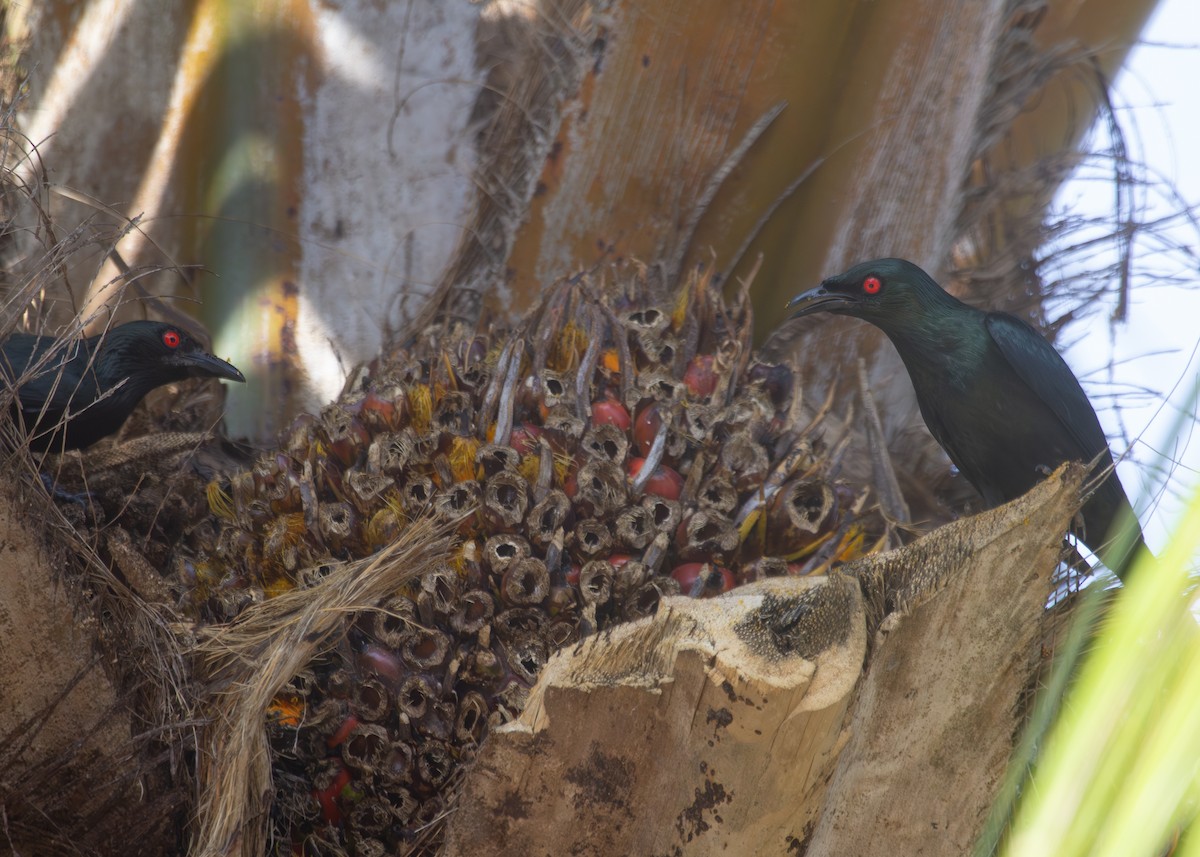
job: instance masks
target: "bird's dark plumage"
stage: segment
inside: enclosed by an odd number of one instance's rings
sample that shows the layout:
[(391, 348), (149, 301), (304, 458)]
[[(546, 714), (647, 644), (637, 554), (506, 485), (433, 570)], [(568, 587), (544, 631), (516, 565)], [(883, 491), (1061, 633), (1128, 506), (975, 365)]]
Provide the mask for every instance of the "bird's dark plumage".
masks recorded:
[(862, 263), (791, 300), (794, 317), (824, 311), (861, 318), (881, 329), (895, 345), (911, 378), (923, 418), (931, 433), (990, 507), (1026, 494), (1046, 473), (1066, 461), (1097, 462), (1095, 476), (1105, 476), (1083, 507), (1084, 539), (1118, 575), (1123, 576), (1136, 549), (1145, 547), (1138, 527), (1132, 547), (1118, 548), (1129, 539), (1110, 542), (1112, 526), (1126, 518), (1136, 527), (1137, 518), (1115, 473), (1105, 434), (1091, 404), (1071, 370), (1055, 349), (1029, 326), (1011, 315), (977, 310), (948, 294), (920, 268), (902, 259), (889, 258)]
[(208, 353), (186, 331), (172, 325), (151, 321), (136, 321), (117, 326), (98, 336), (62, 342), (54, 337), (12, 333), (0, 343), (0, 372), (9, 386), (18, 385), (13, 410), (34, 451), (84, 448), (117, 431), (144, 396), (156, 387), (190, 377), (213, 377), (242, 382), (246, 379), (234, 366)]

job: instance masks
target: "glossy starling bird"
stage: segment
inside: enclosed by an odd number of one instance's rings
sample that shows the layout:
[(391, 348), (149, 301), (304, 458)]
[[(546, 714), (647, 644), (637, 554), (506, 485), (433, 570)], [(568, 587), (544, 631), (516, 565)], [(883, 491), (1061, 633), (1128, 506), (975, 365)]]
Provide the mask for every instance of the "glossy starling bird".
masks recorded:
[(1121, 551), (1111, 540), (1113, 524), (1127, 518), (1136, 528), (1136, 516), (1115, 472), (1107, 441), (1094, 410), (1074, 374), (1056, 350), (1028, 325), (1011, 315), (974, 309), (944, 291), (926, 272), (906, 260), (890, 258), (861, 263), (790, 300), (793, 318), (823, 311), (860, 318), (880, 328), (894, 344), (910, 376), (925, 424), (950, 458), (991, 508), (1022, 495), (1064, 461), (1096, 462), (1094, 474), (1103, 478), (1082, 509), (1084, 531), (1080, 536), (1118, 576), (1123, 577), (1135, 552), (1145, 547), (1139, 527), (1131, 546)]
[(146, 394), (156, 387), (190, 377), (214, 377), (244, 383), (243, 373), (230, 364), (206, 352), (192, 337), (178, 327), (156, 321), (134, 321), (112, 328), (107, 333), (61, 344), (55, 337), (11, 333), (0, 345), (0, 372), (9, 386), (19, 383), (13, 407), (14, 417), (29, 438), (29, 447), (36, 451), (84, 448), (117, 431)]

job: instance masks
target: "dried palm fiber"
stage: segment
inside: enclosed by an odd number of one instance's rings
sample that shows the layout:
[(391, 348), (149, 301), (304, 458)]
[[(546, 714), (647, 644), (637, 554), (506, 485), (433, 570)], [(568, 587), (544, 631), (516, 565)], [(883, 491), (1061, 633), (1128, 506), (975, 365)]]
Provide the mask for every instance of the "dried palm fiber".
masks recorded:
[[(240, 704), (241, 729), (269, 737), (274, 800), (239, 819), (260, 824), (268, 811), (275, 838), (336, 853), (433, 849), (437, 821), (452, 801), (455, 775), (492, 726), (515, 717), (551, 652), (585, 634), (652, 613), (663, 594), (711, 595), (765, 575), (810, 573), (862, 553), (871, 524), (861, 515), (865, 493), (833, 480), (834, 457), (816, 433), (816, 421), (802, 422), (791, 369), (755, 359), (750, 346), (751, 316), (746, 300), (728, 304), (703, 276), (695, 275), (674, 295), (658, 296), (643, 269), (629, 265), (606, 270), (603, 283), (585, 275), (556, 284), (524, 322), (485, 334), (452, 325), (437, 326), (378, 362), (333, 406), (295, 423), (278, 451), (262, 456), (251, 468), (208, 486), (212, 517), (179, 552), (175, 564), (187, 608), (200, 621), (269, 617), (265, 606), (287, 599), (287, 624), (333, 580), (354, 581), (344, 564), (413, 544), (414, 527), (441, 528), (454, 537), (411, 556), (421, 567), (372, 601), (338, 607), (339, 630), (323, 629), (320, 645), (260, 628), (255, 639), (274, 650), (272, 680)], [(227, 849), (212, 831), (233, 835), (232, 811), (205, 799), (205, 851)], [(263, 778), (254, 790), (218, 788), (226, 801), (267, 792)], [(220, 631), (206, 644), (214, 653), (228, 641)]]

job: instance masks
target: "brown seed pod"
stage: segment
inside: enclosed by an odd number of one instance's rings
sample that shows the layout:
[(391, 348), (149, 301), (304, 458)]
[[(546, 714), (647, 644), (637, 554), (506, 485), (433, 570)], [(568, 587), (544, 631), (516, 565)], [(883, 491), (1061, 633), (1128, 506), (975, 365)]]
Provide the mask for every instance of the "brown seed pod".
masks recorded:
[(368, 839), (367, 836), (382, 837), (395, 820), (389, 804), (385, 800), (373, 798), (366, 798), (355, 803), (349, 814), (349, 828), (356, 833), (355, 857), (382, 857), (389, 852), (383, 842), (378, 839)]
[(406, 785), (411, 782), (415, 772), (414, 749), (408, 741), (393, 741), (389, 752), (382, 767), (378, 773), (389, 787), (389, 800), (397, 793), (394, 787)]
[(352, 694), (353, 710), (358, 717), (365, 721), (374, 722), (383, 721), (391, 709), (390, 693), (378, 679), (367, 677), (362, 679), (354, 686)]
[(590, 561), (583, 565), (580, 574), (579, 586), (582, 599), (585, 605), (602, 606), (608, 602), (612, 593), (614, 570), (612, 564), (606, 559)]
[(510, 565), (503, 575), (500, 590), (503, 600), (510, 605), (532, 605), (541, 603), (549, 593), (550, 579), (545, 563), (537, 557), (524, 557)]
[[(422, 742), (417, 755), (417, 764), (418, 784), (433, 792), (440, 788), (449, 778), (455, 767), (453, 755), (445, 742), (432, 740)], [(440, 800), (433, 816), (441, 813)]]
[(466, 437), (472, 435), (474, 408), (470, 396), (463, 391), (449, 391), (444, 393), (433, 409), (432, 420), (433, 430), (461, 437)]
[(531, 542), (540, 546), (544, 546), (551, 542), (557, 532), (565, 526), (571, 509), (571, 502), (563, 491), (555, 489), (551, 491), (532, 508), (526, 520), (525, 530)]
[(435, 516), (440, 520), (449, 522), (461, 519), (467, 519), (480, 508), (482, 500), (482, 490), (478, 482), (470, 480), (452, 484), (438, 492), (434, 498), (433, 508)]
[(649, 495), (642, 498), (639, 506), (648, 512), (650, 520), (656, 532), (661, 533), (667, 533), (673, 536), (682, 518), (682, 505), (677, 501), (654, 495)]
[(561, 440), (565, 448), (574, 449), (584, 433), (586, 426), (585, 422), (573, 411), (564, 406), (560, 406), (551, 410), (546, 416), (543, 422), (543, 428)]
[(548, 618), (543, 610), (527, 607), (512, 607), (497, 614), (493, 621), (492, 627), (497, 638), (502, 642), (507, 643), (519, 638), (528, 637), (540, 637), (548, 623)]
[(657, 402), (660, 407), (667, 407), (679, 403), (685, 396), (687, 391), (685, 386), (670, 373), (658, 369), (641, 373), (638, 382), (642, 399), (651, 399)]
[(486, 701), (482, 695), (475, 691), (468, 691), (462, 698), (458, 705), (454, 727), (454, 739), (460, 744), (480, 744), (487, 731), (487, 718), (489, 711)]
[[(387, 796), (388, 803), (400, 824), (410, 825), (414, 824), (420, 810), (421, 804), (408, 788), (389, 789)], [(413, 764), (413, 776), (415, 776), (415, 758)]]
[(579, 640), (579, 622), (577, 618), (553, 621), (547, 628), (545, 635), (546, 642), (556, 651)]
[(698, 446), (703, 445), (713, 438), (714, 427), (718, 421), (720, 412), (715, 406), (691, 402), (683, 409), (682, 418), (681, 434), (689, 441)]
[(686, 518), (677, 531), (676, 542), (679, 558), (685, 561), (725, 561), (735, 553), (741, 541), (738, 530), (729, 519), (711, 510), (698, 510)]
[(493, 617), (495, 608), (492, 596), (487, 592), (476, 588), (463, 593), (449, 619), (450, 627), (459, 634), (473, 634), (489, 622)]
[(758, 558), (749, 563), (742, 566), (739, 577), (741, 583), (747, 583), (771, 577), (783, 576), (789, 573), (787, 561), (780, 557), (767, 556)]
[(517, 472), (521, 464), (521, 454), (510, 446), (504, 446), (488, 443), (480, 446), (475, 455), (475, 462), (482, 470), (485, 479), (503, 471)]
[(724, 433), (730, 436), (743, 432), (752, 437), (757, 437), (763, 434), (773, 417), (773, 410), (765, 400), (756, 397), (744, 396), (734, 400), (730, 405), (720, 412), (720, 418), (715, 429), (718, 434)]
[(626, 433), (614, 425), (605, 423), (591, 426), (585, 433), (581, 442), (580, 448), (584, 455), (619, 466), (624, 463), (629, 449), (629, 441)]
[[(669, 578), (657, 578), (643, 584), (624, 601), (624, 613), (628, 620), (634, 620), (654, 615), (663, 595), (663, 580), (674, 582)], [(675, 584), (674, 589), (678, 590), (678, 584)]]
[(368, 515), (372, 513), (382, 505), (384, 496), (394, 488), (394, 481), (387, 476), (351, 467), (344, 475), (343, 482), (347, 498), (361, 514)]
[(590, 558), (602, 554), (607, 554), (611, 549), (613, 540), (611, 531), (607, 524), (597, 518), (587, 518), (578, 522), (572, 533), (572, 549), (582, 558)]
[(323, 503), (317, 516), (317, 525), (319, 529), (321, 538), (331, 551), (341, 551), (343, 546), (358, 532), (359, 516), (355, 514), (354, 508), (348, 503)]
[(574, 408), (574, 390), (572, 380), (558, 373), (550, 370), (544, 370), (540, 376), (541, 399), (540, 403), (544, 414), (560, 406)]
[(515, 638), (504, 644), (506, 659), (510, 672), (526, 687), (532, 686), (536, 681), (538, 675), (548, 660), (550, 652), (548, 645), (541, 635), (528, 635)]
[(461, 580), (455, 571), (448, 566), (442, 566), (422, 576), (420, 590), (416, 595), (415, 601), (421, 622), (426, 625), (442, 624), (455, 609), (459, 593), (462, 589)]
[(383, 767), (390, 750), (391, 740), (386, 729), (381, 725), (370, 723), (360, 723), (352, 729), (349, 737), (341, 745), (341, 757), (348, 767), (364, 775), (372, 775)]
[(353, 466), (365, 452), (371, 441), (371, 437), (363, 425), (342, 407), (336, 405), (325, 409), (322, 413), (319, 421), (329, 454), (345, 467)]
[(388, 648), (399, 651), (404, 644), (410, 631), (417, 623), (417, 609), (414, 601), (404, 596), (395, 596), (382, 604), (379, 610), (373, 611), (368, 615), (371, 636), (378, 642)]
[(380, 473), (393, 477), (403, 474), (414, 456), (417, 445), (415, 434), (408, 428), (399, 432), (380, 434), (375, 437), (368, 448), (367, 457), (367, 471), (374, 473)]
[(328, 695), (333, 698), (340, 699), (349, 699), (353, 690), (354, 678), (349, 671), (343, 667), (339, 667), (328, 674), (325, 688)]
[(285, 439), (281, 447), (287, 454), (297, 460), (307, 460), (312, 446), (317, 420), (314, 415), (305, 413), (297, 416), (285, 432)]
[(651, 512), (643, 505), (625, 508), (617, 517), (614, 528), (616, 541), (619, 545), (634, 550), (640, 550), (649, 545), (655, 534), (656, 530)]
[(436, 688), (431, 680), (425, 675), (415, 674), (405, 678), (396, 694), (395, 702), (400, 713), (413, 722), (423, 717), (432, 699), (436, 697)]
[(727, 472), (717, 472), (705, 479), (696, 494), (696, 502), (699, 508), (711, 510), (723, 516), (729, 516), (738, 506), (738, 492)]
[(506, 533), (501, 533), (490, 537), (485, 543), (483, 551), (484, 562), (493, 575), (500, 576), (515, 562), (531, 555), (530, 545), (525, 539), (518, 535)]
[(614, 567), (613, 594), (614, 599), (619, 602), (624, 602), (650, 578), (650, 572), (646, 565), (639, 560), (631, 559), (618, 563), (609, 558)]
[(447, 740), (452, 736), (456, 714), (456, 708), (453, 702), (446, 700), (434, 700), (428, 707), (424, 716), (413, 723), (418, 735), (425, 739)]
[(831, 530), (835, 522), (837, 505), (835, 493), (827, 483), (815, 480), (797, 479), (787, 484), (777, 493), (768, 510), (766, 533), (766, 553), (787, 558), (803, 551)]
[(401, 648), (403, 658), (417, 670), (433, 670), (443, 666), (449, 653), (450, 641), (446, 634), (437, 629), (416, 627), (410, 629)]
[(495, 528), (504, 532), (512, 532), (523, 522), (528, 506), (528, 485), (525, 479), (515, 473), (504, 471), (489, 478), (484, 484), (483, 512)]
[(664, 330), (668, 326), (670, 319), (669, 315), (656, 307), (647, 307), (627, 312), (622, 320), (627, 330), (635, 336), (656, 334)]
[(628, 481), (623, 468), (610, 462), (591, 458), (580, 469), (576, 478), (577, 489), (575, 498), (577, 503), (589, 504), (595, 516), (603, 516), (623, 508), (628, 498)]
[(722, 446), (718, 459), (737, 491), (747, 491), (761, 487), (770, 468), (770, 461), (766, 449), (751, 437), (748, 431), (741, 431), (729, 437)]
[[(319, 704), (307, 706), (303, 728), (319, 733), (323, 745), (345, 720), (348, 713), (348, 707), (345, 700), (326, 697)], [(323, 748), (320, 755), (324, 755)]]
[(678, 338), (669, 333), (650, 334), (640, 333), (636, 337), (636, 342), (645, 359), (673, 372), (679, 348)]
[(432, 481), (427, 475), (422, 477), (412, 478), (406, 483), (401, 491), (401, 499), (404, 510), (411, 516), (418, 516), (428, 508), (436, 491)]

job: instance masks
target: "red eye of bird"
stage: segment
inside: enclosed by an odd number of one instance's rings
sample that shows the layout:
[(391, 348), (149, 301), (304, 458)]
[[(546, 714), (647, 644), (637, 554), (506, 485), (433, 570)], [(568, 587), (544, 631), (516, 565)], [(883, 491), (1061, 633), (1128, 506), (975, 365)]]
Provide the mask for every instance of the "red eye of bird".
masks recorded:
[(863, 281), (862, 288), (865, 293), (871, 295), (876, 295), (882, 290), (882, 282), (877, 276), (869, 276)]
[(179, 333), (173, 330), (167, 330), (162, 335), (162, 340), (163, 344), (172, 349), (177, 348), (180, 343), (180, 337)]

